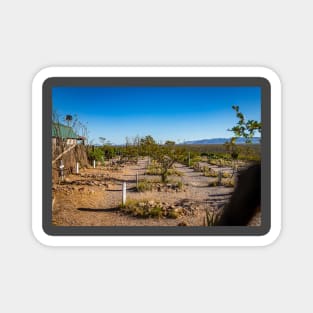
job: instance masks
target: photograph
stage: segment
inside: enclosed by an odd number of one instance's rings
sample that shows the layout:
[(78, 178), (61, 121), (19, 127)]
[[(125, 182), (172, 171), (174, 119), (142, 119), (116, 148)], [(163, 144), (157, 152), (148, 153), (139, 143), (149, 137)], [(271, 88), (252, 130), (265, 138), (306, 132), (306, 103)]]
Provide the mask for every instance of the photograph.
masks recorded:
[(202, 227), (241, 226), (258, 227), (262, 225), (261, 195), (262, 91), (261, 86), (53, 86), (51, 92), (52, 105), (51, 146), (52, 226), (115, 226)]

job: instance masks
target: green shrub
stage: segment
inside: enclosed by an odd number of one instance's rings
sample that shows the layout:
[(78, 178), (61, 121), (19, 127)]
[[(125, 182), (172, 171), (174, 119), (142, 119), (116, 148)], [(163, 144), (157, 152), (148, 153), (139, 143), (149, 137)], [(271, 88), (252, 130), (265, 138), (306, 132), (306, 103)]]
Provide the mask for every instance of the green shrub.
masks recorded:
[(182, 190), (184, 186), (184, 185), (182, 181), (178, 181), (177, 186), (179, 190)]
[[(145, 175), (160, 175), (162, 174), (162, 170), (160, 166), (154, 165), (150, 165), (147, 169), (145, 173), (147, 174)], [(171, 168), (167, 170), (167, 174), (168, 176), (170, 175), (183, 176), (183, 173), (174, 168)]]
[(228, 179), (223, 182), (222, 183), (223, 186), (226, 187), (234, 187), (235, 185), (235, 183), (233, 179)]
[(206, 210), (206, 225), (208, 226), (212, 226), (216, 225), (216, 224), (220, 218), (220, 213), (218, 212), (213, 212), (215, 211), (212, 212), (208, 210)]
[(151, 205), (151, 201), (143, 201), (129, 200), (131, 201), (127, 201), (125, 205), (121, 207), (121, 211), (127, 214), (134, 216), (134, 217), (145, 218), (161, 217), (163, 214), (163, 210), (160, 204), (156, 203)]
[(219, 180), (215, 180), (211, 182), (208, 183), (208, 187), (215, 187), (219, 186), (230, 187), (234, 187), (235, 185), (234, 179), (225, 179), (227, 180), (222, 180), (220, 183)]
[(168, 212), (167, 216), (168, 218), (177, 219), (179, 217), (179, 213), (175, 211), (171, 210), (173, 211)]
[(89, 148), (87, 152), (88, 159), (91, 161), (95, 160), (98, 161), (103, 161), (104, 154), (102, 149), (99, 147), (91, 147), (93, 148)]
[(149, 211), (149, 215), (152, 217), (161, 217), (163, 212), (162, 207), (160, 206), (156, 206), (152, 208)]
[(148, 180), (145, 179), (138, 182), (138, 184), (137, 191), (139, 192), (152, 191), (153, 187), (153, 182), (148, 181)]
[(145, 173), (148, 175), (161, 175), (162, 171), (160, 167), (155, 165), (150, 165), (147, 169)]
[(209, 167), (205, 166), (203, 170), (204, 176), (209, 177), (217, 177), (218, 175), (218, 173), (217, 172), (213, 170)]
[(217, 159), (211, 159), (207, 162), (210, 164), (215, 165), (221, 167), (231, 167), (232, 165), (232, 161), (225, 158), (221, 158)]
[(184, 175), (183, 173), (174, 168), (168, 170), (168, 175), (173, 175), (180, 176), (180, 177)]
[(223, 172), (222, 175), (223, 178), (230, 178), (231, 176), (231, 174), (227, 172)]
[(139, 201), (131, 200), (127, 201), (125, 205), (121, 205), (120, 209), (122, 213), (128, 214), (134, 217), (143, 218), (162, 218), (160, 217), (167, 218), (177, 218), (184, 214), (183, 209), (178, 207), (178, 208), (174, 206), (168, 205), (166, 207), (159, 202), (145, 200)]

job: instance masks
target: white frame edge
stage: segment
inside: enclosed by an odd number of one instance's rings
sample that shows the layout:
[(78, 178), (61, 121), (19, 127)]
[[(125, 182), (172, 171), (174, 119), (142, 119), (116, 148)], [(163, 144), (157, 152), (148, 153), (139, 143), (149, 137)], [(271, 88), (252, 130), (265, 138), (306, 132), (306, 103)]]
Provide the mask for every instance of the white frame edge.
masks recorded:
[[(50, 67), (40, 70), (33, 79), (32, 88), (32, 228), (34, 236), (40, 243), (50, 246), (264, 246), (273, 243), (278, 237), (281, 230), (282, 190), (281, 154), (282, 148), (282, 125), (281, 116), (282, 112), (281, 95), (281, 85), (279, 77), (273, 70), (263, 67)], [(45, 80), (51, 77), (168, 77), (166, 76), (177, 77), (260, 77), (267, 79), (271, 86), (271, 230), (263, 236), (127, 236), (52, 236), (45, 233), (42, 227), (42, 87)]]

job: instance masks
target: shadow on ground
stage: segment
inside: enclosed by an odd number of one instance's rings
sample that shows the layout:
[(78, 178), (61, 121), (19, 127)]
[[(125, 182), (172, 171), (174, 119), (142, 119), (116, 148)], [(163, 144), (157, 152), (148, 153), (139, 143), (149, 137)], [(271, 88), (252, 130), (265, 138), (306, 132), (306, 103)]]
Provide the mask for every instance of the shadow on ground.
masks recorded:
[(114, 208), (109, 208), (105, 209), (101, 208), (78, 208), (77, 210), (81, 211), (94, 212), (116, 212), (120, 210), (120, 208), (116, 207)]

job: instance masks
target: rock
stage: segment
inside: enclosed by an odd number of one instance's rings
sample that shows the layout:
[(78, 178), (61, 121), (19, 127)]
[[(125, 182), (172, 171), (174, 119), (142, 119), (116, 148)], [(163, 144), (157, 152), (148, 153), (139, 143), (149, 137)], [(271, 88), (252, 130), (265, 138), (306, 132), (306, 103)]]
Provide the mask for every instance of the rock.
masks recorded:
[(177, 226), (187, 226), (189, 225), (185, 222), (180, 222), (180, 224), (179, 222)]
[(182, 209), (181, 207), (175, 207), (171, 210), (174, 212), (178, 214), (181, 214), (183, 210)]

